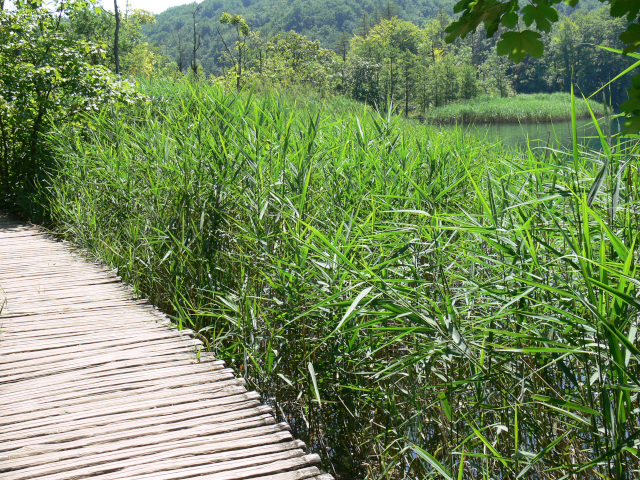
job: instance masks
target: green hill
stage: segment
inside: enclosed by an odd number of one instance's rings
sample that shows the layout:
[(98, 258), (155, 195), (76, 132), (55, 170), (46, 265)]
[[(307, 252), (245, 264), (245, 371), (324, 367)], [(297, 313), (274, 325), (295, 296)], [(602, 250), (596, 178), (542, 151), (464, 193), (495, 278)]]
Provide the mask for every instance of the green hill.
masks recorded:
[[(324, 48), (333, 48), (343, 31), (349, 34), (357, 34), (376, 25), (381, 19), (396, 16), (421, 26), (429, 19), (441, 14), (445, 22), (452, 14), (456, 0), (348, 0), (205, 0), (200, 3), (192, 3), (170, 8), (156, 16), (156, 23), (145, 26), (144, 32), (151, 42), (163, 47), (169, 56), (177, 60), (179, 56), (178, 44), (183, 44), (183, 68), (187, 69), (192, 57), (193, 37), (193, 12), (200, 5), (200, 10), (196, 13), (197, 31), (201, 38), (201, 45), (196, 55), (206, 72), (221, 75), (228, 67), (223, 59), (225, 48), (218, 34), (219, 28), (229, 48), (233, 46), (234, 40), (226, 26), (220, 26), (219, 19), (223, 12), (243, 15), (251, 28), (260, 31), (262, 39), (267, 39), (277, 33), (293, 30), (321, 43)], [(583, 0), (578, 7), (590, 10), (603, 6), (599, 0)], [(562, 13), (568, 14), (573, 9), (565, 4), (560, 4), (555, 6)]]
[[(205, 0), (199, 4), (194, 3), (171, 8), (156, 16), (156, 23), (146, 27), (145, 34), (158, 45), (165, 46), (170, 57), (178, 59), (179, 29), (185, 53), (184, 60), (185, 67), (190, 60), (193, 41), (193, 12), (197, 6), (202, 5), (196, 16), (197, 26), (202, 44), (198, 52), (198, 57), (207, 73), (222, 74), (224, 62), (219, 58), (224, 52), (224, 46), (218, 35), (218, 27), (223, 35), (229, 35), (228, 29), (218, 23), (223, 12), (243, 15), (253, 30), (259, 30), (262, 37), (267, 38), (278, 32), (293, 30), (321, 43), (323, 47), (332, 48), (343, 31), (351, 34), (376, 25), (381, 19), (396, 16), (420, 25), (426, 20), (441, 13), (447, 15), (453, 12), (454, 0), (399, 0), (395, 3), (372, 0), (241, 0)], [(229, 36), (224, 38), (229, 46), (233, 45), (233, 38)]]

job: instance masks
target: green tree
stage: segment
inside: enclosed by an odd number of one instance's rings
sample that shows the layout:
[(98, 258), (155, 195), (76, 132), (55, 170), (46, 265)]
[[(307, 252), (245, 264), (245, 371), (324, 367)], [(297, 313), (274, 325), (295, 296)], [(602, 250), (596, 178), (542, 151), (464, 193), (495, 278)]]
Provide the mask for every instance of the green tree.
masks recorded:
[[(502, 25), (506, 30), (500, 36), (500, 40), (497, 44), (498, 54), (507, 56), (515, 62), (520, 62), (528, 55), (538, 58), (542, 57), (544, 49), (541, 33), (550, 33), (552, 25), (560, 19), (556, 5), (560, 4), (561, 0), (537, 0), (523, 4), (513, 0), (497, 0), (485, 1), (459, 0), (455, 7), (456, 12), (461, 12), (461, 16), (447, 27), (447, 41), (452, 42), (458, 38), (463, 38), (476, 30), (482, 22), (488, 36), (492, 37)], [(620, 39), (625, 45), (622, 54), (630, 54), (640, 50), (640, 2), (633, 0), (599, 0), (604, 4), (610, 4), (610, 16), (619, 18), (626, 17), (627, 23), (626, 28), (620, 34)], [(622, 105), (623, 110), (630, 116), (624, 126), (631, 131), (640, 131), (640, 73), (633, 78), (633, 85), (629, 89), (629, 100)], [(565, 69), (569, 68), (571, 61), (568, 48), (564, 54)], [(580, 0), (567, 0), (569, 4), (574, 7), (579, 4)]]
[(376, 105), (379, 103), (381, 94), (379, 86), (378, 75), (380, 65), (369, 59), (355, 55), (351, 55), (348, 59), (343, 80), (343, 91), (348, 94), (353, 98), (359, 101), (365, 102), (371, 105)]
[(391, 20), (383, 19), (380, 23), (370, 30), (369, 35), (363, 39), (357, 39), (353, 44), (353, 52), (355, 56), (366, 59), (370, 62), (379, 65), (377, 76), (389, 101), (393, 101), (398, 90), (398, 84), (402, 74), (400, 70), (402, 61), (412, 63), (408, 60), (411, 55), (416, 56), (420, 45), (423, 40), (423, 32), (413, 23), (401, 20), (394, 16)]
[(220, 23), (232, 26), (235, 30), (237, 39), (234, 48), (236, 52), (236, 55), (234, 55), (225, 40), (221, 32), (218, 29), (218, 34), (224, 45), (230, 58), (234, 65), (236, 76), (236, 89), (241, 90), (244, 54), (247, 47), (247, 38), (250, 33), (250, 29), (242, 15), (237, 15), (233, 16), (226, 12), (220, 17)]
[(345, 90), (345, 71), (347, 56), (350, 50), (351, 36), (344, 30), (338, 40), (334, 46), (334, 51), (339, 55), (342, 60), (341, 66), (340, 75), (341, 80), (339, 88), (344, 94)]
[(479, 87), (478, 85), (476, 68), (470, 64), (466, 63), (461, 65), (460, 70), (460, 97), (467, 100), (476, 97), (478, 93)]
[(266, 59), (263, 63), (262, 74), (258, 76), (254, 68), (252, 73), (254, 78), (261, 80), (263, 84), (275, 86), (300, 86), (313, 89), (321, 93), (328, 93), (335, 90), (337, 82), (339, 62), (335, 53), (331, 50), (322, 48), (319, 43), (292, 31), (291, 32), (278, 34), (269, 40), (265, 45)]
[(99, 54), (102, 47), (91, 42), (73, 39), (64, 32), (64, 18), (85, 8), (84, 2), (66, 0), (55, 12), (43, 7), (19, 4), (16, 11), (0, 11), (0, 174), (5, 200), (14, 201), (19, 191), (31, 191), (46, 155), (45, 135), (58, 123), (71, 121), (83, 112), (97, 109), (108, 102), (129, 101), (135, 98), (132, 85), (113, 76), (105, 66), (91, 64), (90, 59)]
[(496, 54), (493, 50), (480, 68), (480, 83), (484, 93), (492, 95), (498, 95), (503, 98), (514, 94), (513, 83), (513, 76), (510, 71), (511, 63), (507, 59)]
[(191, 69), (195, 78), (197, 78), (200, 64), (197, 59), (197, 52), (201, 46), (201, 36), (197, 30), (197, 16), (203, 5), (199, 4), (192, 10), (193, 41), (192, 44), (192, 52)]
[[(121, 73), (128, 75), (135, 75), (149, 70), (149, 65), (153, 65), (154, 57), (158, 58), (161, 54), (145, 41), (142, 32), (144, 26), (152, 24), (155, 20), (154, 15), (147, 11), (139, 9), (120, 11), (118, 17), (102, 8), (91, 5), (85, 5), (69, 12), (66, 16), (67, 20), (60, 25), (72, 40), (89, 42), (102, 47), (93, 53), (87, 53), (90, 63), (108, 66), (112, 71), (117, 71), (116, 52), (116, 45), (114, 41), (114, 33), (116, 26), (116, 18), (120, 18), (120, 25), (118, 35), (118, 54)], [(136, 60), (128, 58), (132, 53)]]

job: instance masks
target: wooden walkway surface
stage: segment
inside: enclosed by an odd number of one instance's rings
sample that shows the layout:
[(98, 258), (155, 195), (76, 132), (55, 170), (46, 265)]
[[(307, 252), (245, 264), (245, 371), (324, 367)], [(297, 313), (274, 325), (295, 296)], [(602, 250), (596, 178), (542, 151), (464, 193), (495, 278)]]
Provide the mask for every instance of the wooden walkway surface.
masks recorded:
[(287, 480), (302, 479), (331, 480), (314, 466), (319, 460), (318, 455), (305, 455), (304, 444), (291, 438), (287, 424), (276, 423), (269, 407), (261, 405), (259, 394), (245, 390), (244, 381), (207, 353), (196, 354), (200, 344), (187, 333), (167, 326), (169, 320), (148, 304), (135, 300), (111, 272), (72, 253), (63, 243), (52, 240), (33, 227), (15, 221), (0, 213), (0, 454), (0, 480), (126, 479), (139, 480), (191, 479), (206, 480), (256, 479)]

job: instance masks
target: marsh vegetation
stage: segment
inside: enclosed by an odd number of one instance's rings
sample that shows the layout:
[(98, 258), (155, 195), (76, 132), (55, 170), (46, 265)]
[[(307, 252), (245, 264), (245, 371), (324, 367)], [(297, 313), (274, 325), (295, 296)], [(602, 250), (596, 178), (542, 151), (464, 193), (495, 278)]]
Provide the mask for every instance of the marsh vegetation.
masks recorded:
[[(141, 28), (154, 19), (143, 11), (123, 16), (117, 56), (126, 77), (111, 74), (114, 52), (104, 50), (114, 18), (75, 0), (59, 4), (56, 13), (35, 2), (18, 2), (15, 11), (0, 11), (0, 183), (3, 205), (48, 223), (54, 232), (77, 243), (117, 271), (141, 294), (169, 313), (178, 328), (191, 327), (210, 349), (249, 381), (323, 461), (325, 469), (340, 479), (603, 479), (631, 479), (639, 477), (640, 350), (637, 346), (639, 310), (637, 269), (640, 216), (638, 136), (628, 134), (640, 128), (640, 76), (628, 89), (626, 132), (612, 137), (599, 106), (573, 96), (574, 80), (593, 93), (616, 74), (637, 68), (637, 10), (630, 2), (614, 4), (610, 10), (560, 16), (552, 0), (525, 6), (506, 0), (461, 3), (456, 21), (439, 16), (420, 27), (389, 13), (329, 50), (296, 32), (279, 32), (264, 42), (241, 15), (227, 13), (216, 19), (221, 43), (227, 41), (225, 74), (212, 78), (199, 63), (198, 5), (192, 11), (191, 72), (181, 73), (187, 57), (180, 35), (177, 64), (142, 39)], [(432, 126), (405, 118), (424, 114), (432, 119), (512, 119), (571, 118), (571, 143), (558, 142), (549, 134), (541, 145), (510, 146), (466, 129)], [(458, 106), (446, 104), (487, 92), (505, 98), (515, 93), (560, 90), (563, 95), (492, 99)], [(579, 141), (577, 118), (591, 117), (597, 144)], [(628, 82), (624, 74), (607, 88), (607, 100), (624, 97)], [(481, 22), (501, 39), (482, 41), (474, 28)], [(588, 33), (607, 48), (583, 48)], [(520, 19), (529, 29), (513, 31)]]
[(150, 100), (126, 111), (114, 107), (86, 117), (82, 127), (62, 128), (49, 138), (60, 162), (49, 184), (51, 219), (59, 230), (112, 265), (143, 294), (171, 313), (177, 325), (194, 328), (212, 351), (226, 359), (254, 385), (311, 448), (323, 454), (324, 468), (342, 478), (631, 478), (637, 477), (638, 375), (640, 352), (635, 345), (638, 321), (637, 276), (639, 208), (636, 140), (604, 141), (599, 151), (512, 151), (451, 129), (446, 133), (344, 100), (303, 102), (285, 94), (236, 94), (218, 87), (154, 82), (142, 88)]

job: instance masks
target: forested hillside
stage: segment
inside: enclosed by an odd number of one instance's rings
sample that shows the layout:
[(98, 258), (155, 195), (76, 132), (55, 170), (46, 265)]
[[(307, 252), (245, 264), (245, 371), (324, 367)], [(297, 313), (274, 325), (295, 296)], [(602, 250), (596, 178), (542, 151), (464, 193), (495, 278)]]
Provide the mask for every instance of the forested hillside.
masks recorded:
[(320, 42), (323, 47), (330, 48), (337, 42), (342, 32), (355, 33), (374, 25), (384, 18), (395, 16), (420, 24), (440, 13), (453, 13), (454, 0), (400, 0), (395, 3), (382, 0), (292, 0), (206, 0), (200, 3), (193, 3), (168, 9), (166, 12), (157, 15), (155, 24), (149, 26), (145, 32), (151, 40), (160, 45), (167, 45), (171, 53), (177, 53), (180, 35), (189, 42), (193, 24), (193, 12), (200, 6), (197, 16), (197, 20), (202, 40), (201, 61), (206, 71), (213, 73), (220, 73), (220, 57), (225, 49), (218, 37), (219, 19), (224, 11), (243, 15), (251, 27), (261, 32), (263, 38), (268, 38), (279, 32), (287, 32), (292, 30)]
[[(201, 44), (197, 55), (206, 72), (219, 75), (223, 72), (225, 48), (218, 35), (219, 19), (224, 12), (243, 15), (251, 29), (259, 30), (262, 38), (267, 39), (278, 33), (294, 31), (320, 43), (323, 48), (334, 48), (343, 33), (351, 35), (362, 35), (382, 20), (396, 17), (423, 26), (431, 19), (439, 17), (443, 24), (449, 21), (448, 16), (453, 14), (454, 0), (397, 0), (393, 2), (385, 0), (205, 0), (171, 8), (156, 16), (156, 22), (146, 26), (144, 32), (152, 42), (164, 47), (169, 55), (177, 59), (182, 48), (185, 67), (190, 63), (188, 54), (193, 46), (193, 24), (195, 11), (197, 31)], [(586, 11), (603, 7), (599, 0), (588, 0), (580, 3), (577, 7)], [(564, 3), (556, 6), (561, 13), (568, 14), (575, 10)]]

